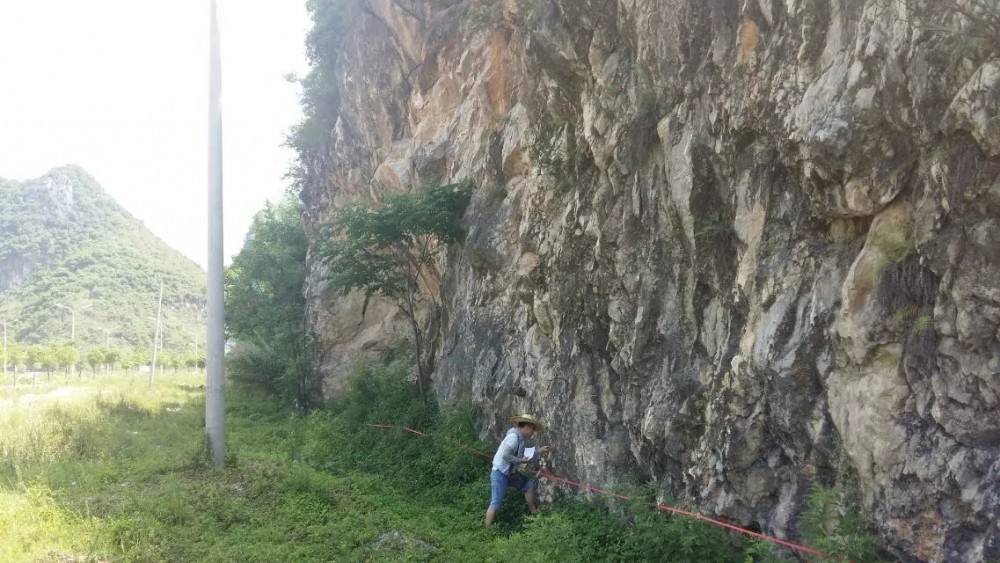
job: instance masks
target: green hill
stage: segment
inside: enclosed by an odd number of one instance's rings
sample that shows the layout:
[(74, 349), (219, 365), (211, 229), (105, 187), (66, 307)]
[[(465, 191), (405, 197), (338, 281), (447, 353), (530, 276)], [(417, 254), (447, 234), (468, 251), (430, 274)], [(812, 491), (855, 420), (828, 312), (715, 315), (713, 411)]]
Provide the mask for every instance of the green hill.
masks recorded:
[(71, 313), (57, 305), (76, 308), (75, 338), (78, 348), (104, 346), (107, 328), (111, 347), (145, 347), (152, 344), (159, 286), (163, 282), (164, 348), (190, 352), (195, 337), (204, 344), (202, 324), (205, 296), (205, 277), (201, 268), (152, 234), (101, 188), (94, 178), (76, 166), (54, 169), (40, 179), (20, 182), (0, 179), (0, 321), (13, 320), (8, 337), (29, 345), (70, 341), (71, 333)]

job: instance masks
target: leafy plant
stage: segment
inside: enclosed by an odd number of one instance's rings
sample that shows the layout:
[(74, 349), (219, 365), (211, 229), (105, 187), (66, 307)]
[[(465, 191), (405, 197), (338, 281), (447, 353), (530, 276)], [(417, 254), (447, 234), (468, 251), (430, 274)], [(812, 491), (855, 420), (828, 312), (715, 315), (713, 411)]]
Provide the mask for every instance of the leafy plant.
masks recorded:
[(730, 231), (730, 219), (725, 211), (717, 211), (719, 212), (710, 213), (702, 217), (695, 217), (693, 221), (693, 234), (696, 241), (701, 242), (714, 240), (718, 236)]
[(321, 377), (311, 368), (309, 347), (305, 326), (305, 294), (307, 239), (300, 220), (298, 204), (289, 196), (277, 204), (268, 203), (254, 218), (244, 246), (227, 270), (225, 278), (226, 322), (227, 333), (239, 343), (229, 359), (235, 380), (275, 394), (290, 403), (306, 410), (320, 402)]
[(913, 324), (913, 330), (918, 332), (922, 332), (930, 329), (933, 325), (933, 316), (929, 314), (923, 314), (916, 318)]
[(816, 485), (810, 491), (807, 502), (807, 508), (801, 518), (801, 532), (813, 548), (833, 556), (832, 561), (838, 561), (844, 558), (854, 561), (874, 562), (878, 560), (876, 537), (869, 531), (864, 517), (857, 505), (857, 501), (844, 490), (839, 488)]
[(467, 14), (467, 18), (469, 25), (469, 30), (471, 34), (476, 34), (480, 32), (489, 30), (492, 26), (496, 24), (499, 18), (499, 13), (500, 3), (496, 0), (480, 0), (479, 2), (471, 5)]
[[(636, 499), (628, 506), (618, 499), (588, 500), (565, 495), (530, 518), (519, 495), (509, 494), (492, 533), (482, 531), (482, 518), (489, 496), (489, 461), (469, 454), (463, 447), (491, 454), (496, 444), (479, 442), (473, 407), (459, 404), (446, 409), (422, 399), (411, 379), (413, 364), (399, 351), (356, 367), (346, 398), (306, 413), (290, 411), (287, 404), (237, 386), (227, 397), (227, 426), (234, 460), (219, 470), (204, 463), (203, 401), (196, 376), (158, 379), (154, 388), (133, 384), (130, 376), (75, 382), (73, 398), (51, 403), (11, 401), (0, 413), (0, 561), (73, 561), (359, 561), (368, 559), (398, 561), (578, 561), (773, 562), (794, 560), (778, 547), (751, 542), (703, 522), (653, 511), (657, 488), (648, 485), (627, 493)], [(842, 557), (860, 562), (874, 560), (858, 547), (858, 530), (842, 517), (848, 495), (836, 493), (813, 498), (809, 504), (821, 531), (814, 548), (847, 545)], [(373, 428), (368, 424), (388, 424), (425, 430), (428, 436), (418, 436), (400, 429)], [(10, 399), (10, 389), (0, 389), (0, 399)]]
[[(418, 374), (417, 381), (422, 395), (428, 393), (432, 368), (431, 359), (425, 357), (424, 334), (438, 307), (435, 296), (425, 290), (432, 285), (427, 276), (443, 246), (462, 241), (466, 235), (461, 221), (471, 197), (471, 187), (468, 183), (448, 184), (432, 183), (416, 191), (391, 194), (378, 206), (355, 203), (345, 205), (335, 212), (326, 229), (326, 241), (320, 246), (319, 253), (326, 268), (329, 287), (344, 294), (354, 290), (363, 291), (367, 303), (372, 296), (379, 296), (393, 301), (410, 324)], [(431, 301), (432, 314), (423, 325), (418, 317), (419, 309), (418, 298), (425, 292)]]
[(538, 168), (548, 179), (556, 189), (557, 193), (564, 194), (571, 190), (573, 186), (572, 180), (574, 156), (573, 151), (575, 140), (575, 129), (569, 122), (557, 121), (542, 125), (536, 133), (529, 150), (532, 159)]
[(345, 43), (362, 7), (360, 0), (308, 0), (306, 6), (313, 23), (306, 39), (306, 51), (311, 67), (307, 75), (299, 81), (302, 88), (300, 101), (304, 117), (290, 132), (285, 144), (296, 151), (298, 158), (288, 174), (295, 188), (301, 191), (313, 185), (325, 185), (324, 172), (329, 165), (328, 150), (335, 124), (340, 110), (342, 93), (336, 78), (339, 63)]

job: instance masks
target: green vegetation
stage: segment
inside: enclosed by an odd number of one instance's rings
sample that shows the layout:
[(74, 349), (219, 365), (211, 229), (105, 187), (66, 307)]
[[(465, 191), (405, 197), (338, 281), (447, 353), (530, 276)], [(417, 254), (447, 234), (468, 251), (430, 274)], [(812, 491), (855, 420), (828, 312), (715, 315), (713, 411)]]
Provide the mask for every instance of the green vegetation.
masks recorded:
[(469, 25), (470, 34), (474, 35), (484, 31), (490, 31), (498, 25), (502, 20), (501, 5), (498, 0), (483, 0), (477, 4), (470, 4), (468, 10), (466, 17)]
[(572, 180), (574, 176), (575, 156), (575, 128), (573, 124), (565, 121), (556, 121), (539, 126), (529, 150), (530, 156), (538, 168), (551, 184), (557, 194), (563, 195), (571, 191), (574, 186)]
[(411, 326), (418, 375), (417, 382), (422, 394), (429, 392), (429, 380), (432, 368), (423, 348), (424, 335), (439, 306), (431, 297), (431, 315), (422, 323), (418, 318), (420, 293), (433, 294), (436, 285), (432, 271), (442, 246), (464, 240), (465, 234), (462, 219), (471, 198), (471, 186), (467, 184), (445, 184), (433, 183), (416, 191), (388, 194), (378, 207), (357, 203), (346, 205), (336, 210), (328, 226), (324, 244), (319, 247), (319, 255), (327, 269), (327, 280), (331, 289), (345, 293), (360, 289), (368, 300), (374, 295), (393, 300)]
[(328, 167), (329, 146), (341, 105), (341, 94), (340, 87), (335, 78), (345, 39), (361, 8), (358, 0), (307, 0), (306, 7), (314, 24), (306, 39), (306, 51), (311, 67), (309, 73), (298, 81), (302, 87), (301, 102), (304, 118), (291, 131), (285, 143), (297, 153), (297, 163), (288, 174), (299, 191), (306, 187), (326, 184), (325, 172)]
[(310, 365), (311, 354), (306, 337), (305, 322), (305, 295), (307, 239), (301, 223), (299, 204), (288, 196), (283, 202), (268, 205), (255, 216), (243, 248), (226, 271), (225, 287), (227, 335), (238, 343), (227, 359), (233, 379), (282, 398), (287, 403), (307, 410), (320, 400), (321, 381)]
[[(309, 561), (352, 560), (400, 561), (605, 560), (739, 561), (741, 541), (696, 522), (647, 513), (627, 527), (596, 507), (566, 502), (535, 518), (526, 518), (523, 503), (513, 494), (495, 532), (483, 531), (481, 521), (489, 490), (486, 462), (452, 447), (453, 442), (473, 443), (471, 413), (462, 409), (445, 414), (418, 399), (411, 386), (401, 382), (408, 365), (398, 362), (360, 368), (352, 395), (338, 406), (295, 417), (278, 404), (243, 391), (231, 395), (228, 416), (231, 456), (225, 469), (215, 470), (200, 461), (202, 403), (193, 379), (160, 380), (152, 390), (134, 378), (104, 379), (100, 388), (85, 381), (69, 397), (63, 388), (26, 406), (0, 412), (0, 444), (9, 455), (0, 460), (0, 560), (17, 561), (109, 560), (118, 561)], [(372, 421), (405, 423), (433, 430), (431, 439), (362, 426)], [(21, 406), (14, 395), (0, 399)]]
[[(943, 24), (931, 20), (921, 21), (921, 27), (929, 31), (964, 39), (965, 53), (983, 57), (1000, 52), (1000, 5), (991, 0), (939, 0), (938, 8), (941, 12), (932, 16), (943, 15), (947, 20), (951, 20), (955, 25)], [(926, 17), (925, 12), (911, 3), (910, 8), (916, 13)]]
[(807, 509), (803, 514), (800, 528), (804, 537), (813, 548), (831, 555), (830, 561), (841, 561), (870, 562), (879, 561), (876, 537), (868, 528), (862, 513), (858, 507), (858, 500), (842, 488), (832, 487), (824, 487), (816, 485), (810, 492)]
[[(6, 381), (0, 378), (0, 383), (18, 385), (25, 382), (33, 384), (38, 382), (41, 373), (46, 381), (52, 381), (53, 376), (60, 375), (68, 377), (75, 372), (77, 378), (87, 377), (91, 378), (121, 370), (126, 372), (151, 363), (152, 350), (139, 348), (132, 350), (114, 348), (104, 349), (95, 347), (83, 352), (70, 343), (26, 346), (13, 343), (8, 343), (6, 357), (0, 348), (0, 362), (6, 366)], [(161, 351), (158, 358), (158, 372), (170, 370), (177, 374), (182, 368), (190, 372), (204, 368), (205, 360), (203, 352), (197, 356), (192, 352), (182, 352)]]
[[(420, 397), (409, 378), (411, 363), (391, 357), (357, 367), (349, 395), (339, 402), (303, 414), (249, 388), (237, 387), (230, 392), (227, 413), (230, 453), (225, 467), (217, 470), (204, 460), (202, 378), (184, 375), (159, 379), (151, 389), (142, 377), (112, 376), (78, 382), (72, 387), (39, 385), (29, 395), (0, 389), (0, 527), (0, 560), (7, 561), (454, 561), (624, 561), (728, 562), (790, 560), (788, 553), (689, 518), (667, 516), (650, 508), (652, 489), (647, 489), (631, 507), (607, 498), (588, 503), (563, 495), (536, 517), (528, 517), (521, 496), (511, 494), (492, 531), (482, 529), (482, 518), (489, 495), (488, 463), (456, 446), (490, 452), (493, 445), (476, 442), (475, 415), (467, 406), (444, 411)], [(859, 561), (871, 561), (871, 538), (841, 492), (817, 488), (802, 526), (815, 547)], [(425, 429), (429, 437), (367, 426), (386, 423)]]
[[(199, 267), (155, 237), (105, 193), (92, 177), (75, 166), (55, 169), (39, 180), (24, 182), (0, 181), (0, 321), (11, 321), (8, 340), (29, 344), (44, 344), (68, 341), (74, 336), (80, 351), (93, 347), (105, 348), (106, 339), (116, 346), (151, 348), (160, 282), (164, 283), (164, 348), (188, 352), (201, 333), (198, 317), (204, 305), (205, 276)], [(71, 312), (56, 305), (75, 308), (75, 332)]]

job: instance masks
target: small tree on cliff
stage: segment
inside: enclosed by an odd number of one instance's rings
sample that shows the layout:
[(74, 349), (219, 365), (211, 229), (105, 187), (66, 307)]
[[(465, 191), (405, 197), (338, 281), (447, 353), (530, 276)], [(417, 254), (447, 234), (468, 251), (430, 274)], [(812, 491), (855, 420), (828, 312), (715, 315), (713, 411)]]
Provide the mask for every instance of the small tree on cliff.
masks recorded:
[(377, 295), (393, 301), (410, 325), (417, 367), (418, 390), (425, 398), (429, 390), (432, 361), (424, 347), (424, 336), (430, 322), (435, 318), (439, 305), (434, 295), (430, 295), (432, 312), (423, 324), (418, 319), (418, 300), (422, 291), (435, 288), (427, 276), (443, 245), (463, 241), (465, 233), (461, 220), (471, 199), (471, 187), (468, 183), (448, 184), (432, 183), (416, 191), (392, 194), (376, 206), (355, 203), (346, 205), (336, 210), (328, 227), (326, 242), (320, 249), (321, 258), (326, 266), (329, 287), (345, 294), (353, 290), (364, 291), (366, 311), (370, 297)]

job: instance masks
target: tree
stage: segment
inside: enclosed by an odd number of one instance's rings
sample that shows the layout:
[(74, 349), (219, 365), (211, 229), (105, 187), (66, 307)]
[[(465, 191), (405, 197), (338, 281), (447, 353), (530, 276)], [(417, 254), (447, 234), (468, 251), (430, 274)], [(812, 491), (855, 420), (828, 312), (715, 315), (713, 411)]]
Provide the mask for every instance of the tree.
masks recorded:
[(60, 366), (59, 360), (58, 349), (55, 345), (46, 345), (44, 346), (40, 346), (38, 350), (38, 361), (39, 367), (47, 373), (47, 377), (50, 381), (51, 379), (52, 372)]
[(355, 203), (338, 208), (328, 226), (328, 240), (320, 249), (321, 258), (327, 267), (327, 279), (331, 288), (346, 294), (353, 290), (364, 291), (366, 308), (370, 298), (376, 295), (392, 300), (411, 326), (418, 374), (418, 390), (425, 398), (429, 392), (434, 358), (424, 350), (424, 337), (429, 326), (439, 313), (440, 305), (434, 295), (429, 295), (431, 312), (423, 323), (418, 318), (418, 298), (436, 285), (427, 278), (443, 245), (461, 242), (466, 235), (461, 221), (471, 198), (471, 186), (467, 183), (445, 185), (433, 183), (417, 191), (392, 194), (378, 207)]
[(55, 347), (54, 351), (55, 359), (59, 368), (65, 370), (68, 374), (71, 368), (79, 363), (80, 359), (80, 352), (71, 344)]
[(86, 362), (91, 367), (94, 377), (96, 377), (98, 367), (102, 366), (105, 362), (105, 352), (98, 348), (91, 348), (86, 355)]
[(171, 369), (176, 373), (183, 362), (180, 355), (175, 352), (165, 350), (157, 360), (161, 362), (164, 369), (169, 368)]
[[(238, 343), (229, 359), (233, 379), (274, 393), (302, 409), (312, 408), (321, 398), (321, 383), (311, 364), (311, 355), (305, 329), (305, 294), (307, 239), (301, 223), (299, 204), (290, 197), (276, 204), (270, 202), (254, 218), (243, 248), (226, 271), (225, 290), (227, 335)], [(256, 360), (248, 363), (246, 353), (254, 350)], [(195, 361), (199, 369), (205, 365), (202, 357)], [(260, 353), (271, 356), (262, 362)]]
[(149, 350), (141, 349), (135, 349), (127, 353), (123, 354), (122, 363), (123, 369), (130, 370), (148, 364), (151, 360), (151, 353)]
[(189, 371), (194, 371), (197, 366), (198, 362), (198, 357), (191, 352), (183, 354), (182, 360), (182, 364), (187, 367)]
[(16, 375), (18, 369), (24, 369), (28, 361), (28, 351), (26, 347), (15, 344), (8, 351), (9, 361)]
[(123, 371), (129, 372), (138, 365), (134, 362), (134, 355), (129, 352), (123, 354), (120, 360), (120, 364)]
[(113, 371), (115, 366), (121, 361), (124, 355), (122, 351), (116, 348), (108, 349), (104, 354), (104, 364), (108, 372)]
[(42, 369), (42, 358), (45, 353), (45, 347), (40, 345), (32, 345), (26, 350), (27, 362), (30, 370), (35, 371)]

